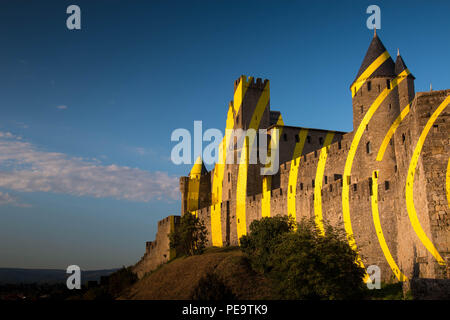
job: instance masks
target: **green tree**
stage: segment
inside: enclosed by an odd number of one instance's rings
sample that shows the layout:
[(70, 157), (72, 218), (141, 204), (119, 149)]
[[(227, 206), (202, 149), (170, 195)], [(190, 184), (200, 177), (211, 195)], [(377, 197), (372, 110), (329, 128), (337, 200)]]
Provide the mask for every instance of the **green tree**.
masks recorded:
[(321, 233), (316, 226), (314, 220), (304, 220), (294, 228), (286, 225), (286, 220), (278, 220), (279, 218), (266, 218), (267, 219), (278, 219), (272, 222), (267, 221), (250, 230), (249, 235), (243, 239), (243, 250), (247, 255), (252, 265), (257, 267), (256, 271), (265, 272), (272, 281), (278, 299), (362, 299), (367, 291), (363, 279), (366, 271), (356, 263), (356, 253), (349, 245), (343, 229), (333, 228), (329, 223), (324, 223), (325, 234)]
[(276, 216), (274, 217), (265, 217), (260, 220), (254, 220), (250, 225), (249, 235), (245, 235), (240, 238), (240, 245), (243, 252), (249, 257), (251, 257), (250, 262), (254, 270), (262, 273), (266, 273), (272, 269), (270, 262), (273, 247), (280, 241), (280, 236), (285, 233), (294, 231), (295, 225), (295, 221), (287, 216)]
[(207, 234), (208, 232), (204, 223), (204, 222), (194, 215), (189, 213), (187, 213), (182, 216), (180, 220), (180, 224), (169, 234), (170, 246), (171, 249), (175, 249), (176, 252), (176, 256), (189, 255), (195, 255), (203, 253), (207, 243)]

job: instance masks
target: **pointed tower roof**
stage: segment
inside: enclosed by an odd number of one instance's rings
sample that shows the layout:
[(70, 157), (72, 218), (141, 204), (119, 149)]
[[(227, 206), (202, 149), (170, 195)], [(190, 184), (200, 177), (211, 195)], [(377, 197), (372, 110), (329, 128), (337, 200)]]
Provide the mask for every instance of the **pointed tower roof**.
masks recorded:
[[(398, 75), (403, 71), (407, 69), (407, 67), (398, 50), (397, 58), (395, 64), (395, 71), (396, 75)], [(414, 80), (415, 78), (411, 73), (407, 76), (410, 77), (412, 77)]]
[[(375, 33), (364, 58), (360, 68), (355, 78), (354, 83), (374, 61), (384, 53), (387, 51), (383, 44), (376, 33)], [(390, 56), (389, 58), (380, 65), (368, 78), (381, 77), (395, 77), (395, 66), (394, 62)]]
[(207, 173), (207, 170), (200, 156), (198, 156), (189, 174), (189, 177), (192, 178), (198, 178), (199, 175), (203, 175)]

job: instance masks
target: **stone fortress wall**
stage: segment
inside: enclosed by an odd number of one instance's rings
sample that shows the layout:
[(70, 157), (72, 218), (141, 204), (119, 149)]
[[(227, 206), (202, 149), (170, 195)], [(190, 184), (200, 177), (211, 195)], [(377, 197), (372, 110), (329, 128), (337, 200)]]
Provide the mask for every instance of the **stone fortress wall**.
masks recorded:
[[(270, 111), (270, 81), (241, 76), (234, 84), (234, 99), (229, 104), (226, 129), (267, 129), (267, 141), (277, 139), (280, 161), (279, 172), (273, 176), (260, 174), (262, 164), (248, 164), (248, 154), (260, 145), (260, 140), (248, 138), (238, 147), (231, 138), (223, 140), (221, 157), (232, 156), (237, 164), (216, 164), (213, 170), (207, 171), (199, 158), (188, 176), (179, 178), (182, 197), (182, 214), (197, 214), (207, 225), (210, 244), (216, 246), (238, 245), (240, 237), (248, 232), (251, 222), (266, 216), (289, 215), (299, 221), (303, 218), (314, 218), (320, 229), (323, 220), (344, 228), (352, 246), (360, 255), (360, 263), (365, 267), (372, 265), (380, 266), (383, 281), (404, 281), (416, 277), (441, 279), (449, 276), (450, 243), (449, 192), (450, 119), (447, 106), (450, 102), (450, 90), (415, 93), (413, 77), (399, 54), (395, 63), (375, 34), (354, 83), (350, 87), (353, 99), (353, 132), (343, 132), (286, 126), (279, 111)], [(167, 260), (168, 255), (162, 256), (160, 250), (152, 248), (135, 268), (140, 275)], [(167, 237), (167, 228), (158, 227), (157, 246), (163, 245), (168, 251), (168, 242), (160, 239)]]

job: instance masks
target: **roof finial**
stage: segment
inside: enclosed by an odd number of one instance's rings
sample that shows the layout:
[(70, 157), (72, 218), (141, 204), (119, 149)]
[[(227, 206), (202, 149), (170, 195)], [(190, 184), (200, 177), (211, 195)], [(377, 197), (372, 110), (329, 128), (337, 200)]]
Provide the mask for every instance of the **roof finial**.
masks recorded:
[(397, 54), (397, 56), (400, 56), (400, 52), (398, 47)]
[(433, 91), (432, 87), (432, 83), (430, 81), (430, 91)]

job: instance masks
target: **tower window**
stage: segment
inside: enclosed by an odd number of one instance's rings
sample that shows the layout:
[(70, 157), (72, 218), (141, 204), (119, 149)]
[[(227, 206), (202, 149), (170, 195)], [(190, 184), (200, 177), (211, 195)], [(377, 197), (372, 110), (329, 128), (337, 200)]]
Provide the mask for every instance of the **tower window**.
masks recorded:
[(299, 140), (299, 135), (297, 135), (299, 134), (295, 135), (295, 140), (298, 144)]
[(386, 80), (387, 89), (391, 89), (391, 83), (389, 79)]
[(367, 83), (367, 90), (370, 91), (371, 91), (371, 83), (369, 80)]
[(228, 176), (228, 182), (230, 182), (231, 178), (231, 174), (229, 171)]
[(339, 141), (338, 144), (338, 149), (341, 149), (342, 148), (341, 141)]
[(367, 142), (366, 145), (366, 152), (367, 154), (371, 153), (371, 146), (370, 142)]
[(385, 181), (385, 190), (389, 190), (390, 184), (389, 186), (389, 181)]
[(300, 183), (300, 190), (303, 190), (303, 183)]
[(404, 132), (402, 135), (402, 143), (404, 143), (406, 138)]
[(324, 183), (327, 184), (327, 176), (324, 176)]

